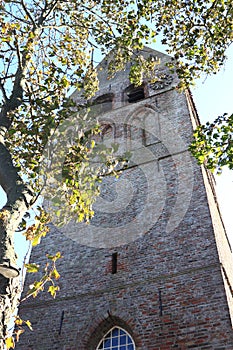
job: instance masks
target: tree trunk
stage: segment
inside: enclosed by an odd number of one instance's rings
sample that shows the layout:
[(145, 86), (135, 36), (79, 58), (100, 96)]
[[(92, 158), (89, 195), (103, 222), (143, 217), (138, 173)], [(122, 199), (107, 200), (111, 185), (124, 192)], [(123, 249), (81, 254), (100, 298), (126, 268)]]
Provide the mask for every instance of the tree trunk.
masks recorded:
[(0, 183), (7, 196), (7, 203), (0, 211), (0, 306), (0, 349), (3, 349), (4, 340), (7, 335), (7, 328), (10, 319), (16, 308), (20, 293), (19, 280), (19, 271), (16, 264), (16, 256), (14, 248), (14, 234), (24, 215), (30, 208), (34, 200), (33, 194), (27, 186), (23, 182), (13, 164), (10, 153), (4, 144), (0, 143)]
[(36, 196), (24, 182), (18, 174), (18, 169), (14, 166), (10, 152), (5, 145), (5, 139), (7, 132), (11, 126), (14, 117), (13, 113), (21, 105), (23, 101), (25, 77), (30, 59), (31, 49), (24, 49), (18, 57), (18, 67), (15, 76), (11, 94), (9, 99), (3, 85), (0, 86), (3, 96), (3, 104), (0, 111), (0, 184), (7, 196), (7, 203), (0, 211), (0, 304), (0, 350), (4, 348), (4, 340), (7, 334), (7, 326), (17, 304), (20, 292), (19, 283), (19, 271), (16, 264), (16, 256), (14, 248), (14, 234), (20, 224), (23, 217), (34, 202)]
[(0, 349), (4, 349), (5, 338), (7, 334), (7, 328), (9, 325), (10, 320), (13, 314), (16, 309), (20, 292), (19, 283), (19, 277), (15, 278), (8, 279), (0, 275)]

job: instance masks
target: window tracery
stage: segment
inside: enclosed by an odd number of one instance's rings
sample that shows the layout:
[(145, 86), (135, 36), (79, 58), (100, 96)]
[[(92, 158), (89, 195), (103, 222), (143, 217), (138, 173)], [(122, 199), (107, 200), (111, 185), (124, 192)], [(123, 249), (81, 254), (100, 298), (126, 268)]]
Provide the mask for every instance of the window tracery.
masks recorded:
[(133, 340), (131, 336), (123, 329), (119, 327), (114, 327), (106, 334), (100, 342), (96, 350), (136, 350), (134, 341)]

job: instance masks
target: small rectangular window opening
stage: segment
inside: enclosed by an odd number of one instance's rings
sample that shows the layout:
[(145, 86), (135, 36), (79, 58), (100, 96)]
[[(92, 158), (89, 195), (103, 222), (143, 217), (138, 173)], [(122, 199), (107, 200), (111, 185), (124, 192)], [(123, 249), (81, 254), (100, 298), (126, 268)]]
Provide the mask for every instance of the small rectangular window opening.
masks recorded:
[(115, 253), (112, 254), (112, 274), (116, 274), (117, 272), (117, 259), (118, 255), (116, 251)]
[(133, 88), (127, 93), (128, 98), (128, 102), (131, 103), (133, 103), (141, 100), (145, 98), (144, 86), (141, 86)]

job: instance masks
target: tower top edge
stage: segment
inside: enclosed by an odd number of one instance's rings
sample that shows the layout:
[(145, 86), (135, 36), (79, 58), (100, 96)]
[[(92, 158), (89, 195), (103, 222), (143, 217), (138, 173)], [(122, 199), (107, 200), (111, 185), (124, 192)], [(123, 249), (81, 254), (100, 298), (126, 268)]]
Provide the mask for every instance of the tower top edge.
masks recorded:
[(132, 55), (132, 59), (126, 64), (124, 69), (116, 72), (113, 77), (109, 78), (108, 66), (112, 59), (114, 51), (111, 52), (98, 64), (97, 69), (99, 81), (99, 86), (100, 90), (106, 83), (114, 83), (118, 81), (128, 79), (133, 60), (138, 56), (141, 56), (146, 59), (149, 58), (153, 58), (155, 62), (159, 63), (155, 66), (156, 71), (164, 71), (164, 70), (168, 71), (166, 64), (172, 60), (171, 56), (168, 55), (161, 52), (145, 46), (142, 50), (135, 50)]
[[(113, 77), (109, 77), (109, 73), (108, 66), (112, 59), (114, 54), (114, 50), (104, 57), (101, 62), (97, 66), (97, 71), (99, 83), (99, 88), (95, 95), (92, 99), (98, 98), (99, 96), (104, 95), (111, 93), (117, 94), (122, 93), (128, 87), (132, 85), (129, 78), (130, 70), (134, 60), (138, 56), (142, 56), (146, 59), (152, 57), (157, 63), (153, 72), (151, 72), (151, 76), (143, 78), (143, 83), (148, 85), (149, 84), (152, 89), (151, 93), (156, 94), (171, 88), (177, 87), (178, 83), (178, 78), (176, 73), (171, 73), (170, 69), (167, 67), (167, 63), (172, 62), (172, 57), (166, 54), (159, 51), (146, 46), (141, 50), (136, 50), (132, 55), (132, 60), (128, 61), (125, 66), (123, 70), (120, 70), (114, 73)], [(80, 91), (75, 91), (71, 97), (77, 101), (82, 100)], [(151, 79), (154, 77), (156, 79)]]

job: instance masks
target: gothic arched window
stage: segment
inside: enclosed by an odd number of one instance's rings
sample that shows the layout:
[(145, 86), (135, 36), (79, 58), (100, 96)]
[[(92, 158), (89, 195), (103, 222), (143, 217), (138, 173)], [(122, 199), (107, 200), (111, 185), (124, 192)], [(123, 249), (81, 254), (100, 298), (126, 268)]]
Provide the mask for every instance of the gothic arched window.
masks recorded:
[(96, 350), (136, 350), (134, 341), (133, 340), (131, 336), (126, 331), (121, 328), (117, 327), (114, 327), (106, 334), (100, 342)]

